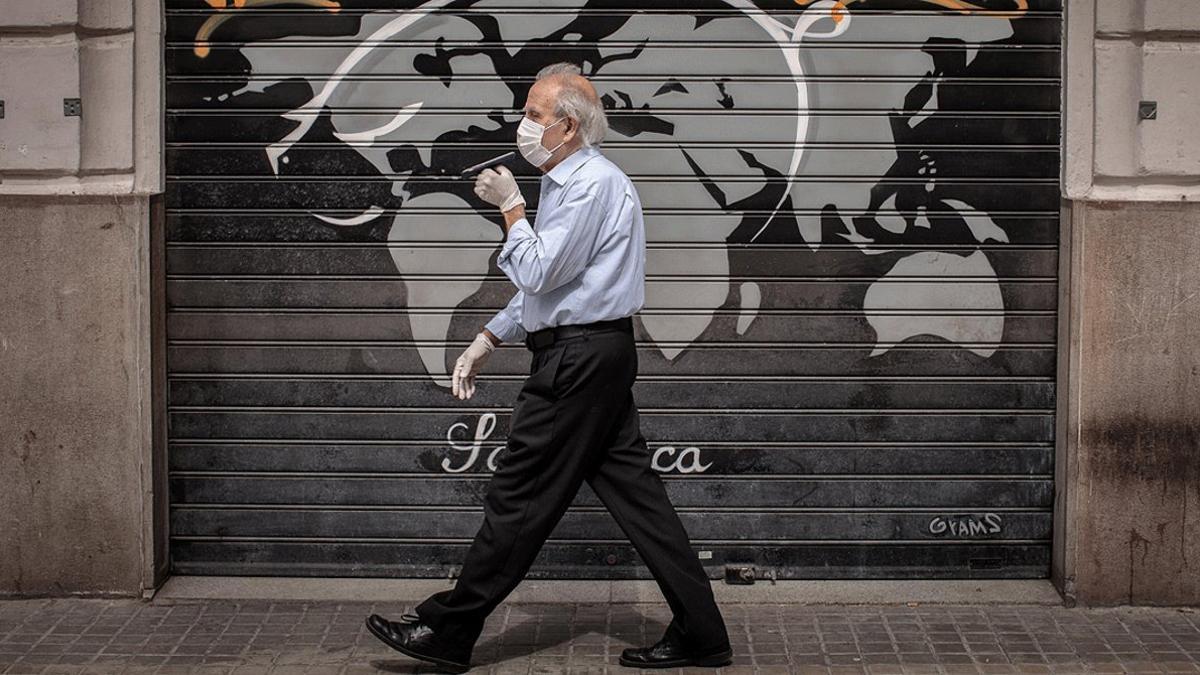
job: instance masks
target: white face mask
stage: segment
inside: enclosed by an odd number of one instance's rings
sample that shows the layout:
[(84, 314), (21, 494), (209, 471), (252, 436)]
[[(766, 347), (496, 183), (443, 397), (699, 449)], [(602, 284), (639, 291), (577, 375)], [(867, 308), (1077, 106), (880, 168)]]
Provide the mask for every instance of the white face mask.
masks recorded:
[(532, 164), (539, 167), (548, 161), (556, 150), (564, 144), (565, 140), (552, 149), (545, 148), (542, 144), (542, 138), (546, 129), (554, 126), (566, 118), (561, 118), (547, 127), (524, 116), (517, 129), (517, 145), (524, 158)]

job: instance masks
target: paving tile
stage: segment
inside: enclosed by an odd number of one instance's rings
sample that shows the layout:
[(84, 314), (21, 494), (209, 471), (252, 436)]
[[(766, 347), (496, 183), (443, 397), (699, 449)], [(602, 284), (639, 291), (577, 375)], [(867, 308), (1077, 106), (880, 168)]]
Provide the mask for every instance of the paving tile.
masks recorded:
[[(1200, 673), (1200, 615), (1162, 608), (1075, 609), (1039, 606), (817, 606), (761, 604), (723, 607), (735, 655), (733, 664), (720, 673), (943, 673)], [(55, 599), (34, 601), (0, 601), (0, 672), (4, 675), (137, 675), (351, 675), (381, 672), (426, 672), (416, 663), (379, 642), (364, 629), (363, 617), (372, 612), (394, 617), (410, 609), (401, 603), (324, 603), (245, 601), (162, 601)], [(518, 604), (502, 605), (489, 621), (474, 654), (479, 673), (624, 673), (615, 658), (625, 646), (650, 644), (660, 636), (671, 618), (665, 604)]]

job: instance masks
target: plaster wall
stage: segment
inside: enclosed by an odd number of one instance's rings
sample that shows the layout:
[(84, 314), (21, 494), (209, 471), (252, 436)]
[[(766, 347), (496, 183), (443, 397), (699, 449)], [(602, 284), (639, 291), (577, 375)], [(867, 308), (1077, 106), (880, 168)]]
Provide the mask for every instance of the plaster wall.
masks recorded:
[[(5, 104), (0, 126), (0, 418), (0, 595), (139, 594), (161, 581), (163, 549), (154, 532), (164, 528), (162, 498), (154, 489), (156, 458), (152, 441), (150, 228), (151, 196), (162, 191), (162, 9), (157, 0), (39, 0), (4, 3), (0, 18), (0, 98)], [(67, 114), (66, 99), (80, 99), (81, 114)]]
[[(1053, 575), (1067, 599), (1090, 605), (1141, 604), (1191, 605), (1200, 602), (1200, 528), (1196, 516), (1200, 498), (1200, 413), (1196, 399), (1200, 370), (1194, 337), (1200, 333), (1200, 205), (1200, 149), (1190, 117), (1200, 91), (1200, 17), (1181, 3), (1160, 0), (1071, 1), (1068, 5), (1064, 182), (1066, 199), (1060, 284), (1061, 299), (1059, 392), (1060, 424)], [(1144, 102), (1156, 106), (1154, 120), (1139, 113)]]

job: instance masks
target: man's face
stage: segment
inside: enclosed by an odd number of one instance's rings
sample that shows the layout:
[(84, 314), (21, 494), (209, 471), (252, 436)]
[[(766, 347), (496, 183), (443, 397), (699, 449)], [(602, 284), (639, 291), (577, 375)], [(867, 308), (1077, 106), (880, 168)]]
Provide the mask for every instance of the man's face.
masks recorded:
[(543, 171), (547, 171), (557, 163), (558, 159), (568, 154), (573, 148), (572, 143), (576, 135), (576, 122), (570, 118), (564, 118), (560, 121), (553, 115), (557, 100), (558, 86), (547, 80), (540, 80), (531, 85), (524, 108), (525, 116), (547, 128), (542, 137), (542, 146), (549, 150), (562, 144), (547, 162), (540, 167)]

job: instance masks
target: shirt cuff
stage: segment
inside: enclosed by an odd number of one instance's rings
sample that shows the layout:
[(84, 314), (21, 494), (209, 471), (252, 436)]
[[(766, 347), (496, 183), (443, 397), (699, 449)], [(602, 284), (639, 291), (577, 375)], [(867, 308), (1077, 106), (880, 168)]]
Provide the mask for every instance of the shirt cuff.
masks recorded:
[(513, 223), (513, 225), (509, 228), (506, 239), (497, 258), (498, 263), (506, 260), (511, 255), (518, 243), (523, 240), (531, 238), (536, 238), (536, 235), (527, 219), (523, 217)]
[(526, 331), (522, 326), (511, 318), (503, 311), (501, 311), (485, 324), (485, 328), (497, 337), (504, 342), (512, 342), (525, 339)]

